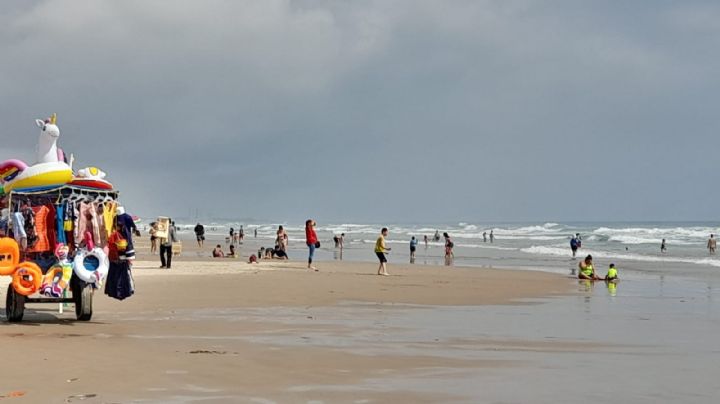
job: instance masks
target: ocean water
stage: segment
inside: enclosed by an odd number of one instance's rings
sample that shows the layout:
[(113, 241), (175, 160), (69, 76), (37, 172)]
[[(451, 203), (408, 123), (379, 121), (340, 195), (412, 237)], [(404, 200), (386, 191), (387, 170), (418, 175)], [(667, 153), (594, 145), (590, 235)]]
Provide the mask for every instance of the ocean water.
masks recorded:
[[(638, 276), (651, 273), (668, 273), (706, 277), (720, 273), (720, 255), (710, 255), (706, 247), (708, 236), (720, 232), (720, 222), (699, 223), (692, 222), (618, 223), (504, 223), (390, 224), (319, 224), (316, 229), (323, 246), (318, 253), (318, 259), (340, 259), (339, 251), (333, 247), (332, 236), (346, 233), (342, 259), (375, 261), (372, 249), (381, 228), (388, 227), (390, 233), (386, 241), (393, 251), (390, 255), (390, 262), (406, 262), (409, 258), (409, 240), (413, 235), (420, 240), (416, 263), (443, 264), (443, 240), (431, 241), (435, 232), (448, 232), (455, 243), (455, 265), (494, 267), (521, 267), (561, 273), (572, 272), (578, 262), (572, 258), (569, 243), (573, 234), (580, 233), (582, 245), (577, 257), (592, 254), (601, 273), (611, 261), (621, 268), (621, 272), (629, 271)], [(253, 239), (254, 229), (258, 232), (257, 243), (272, 246), (278, 225), (282, 224), (289, 234), (291, 255), (302, 256), (305, 251), (303, 223), (272, 223), (204, 222), (209, 239), (223, 240), (231, 227), (238, 229), (242, 223), (248, 241)], [(195, 222), (178, 222), (181, 235), (190, 239)], [(659, 252), (662, 238), (666, 239), (667, 253)], [(489, 236), (491, 229), (495, 236), (494, 242), (490, 243)], [(426, 247), (423, 241), (425, 234), (431, 240)], [(483, 232), (487, 233), (487, 241), (483, 241)]]

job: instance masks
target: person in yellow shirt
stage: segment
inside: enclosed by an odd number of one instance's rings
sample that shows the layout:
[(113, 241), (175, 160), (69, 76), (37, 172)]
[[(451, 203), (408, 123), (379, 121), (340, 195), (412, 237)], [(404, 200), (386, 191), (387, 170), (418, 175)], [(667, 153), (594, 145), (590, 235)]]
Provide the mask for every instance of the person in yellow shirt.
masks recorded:
[(386, 269), (387, 258), (384, 254), (392, 249), (388, 247), (387, 248), (385, 242), (385, 238), (388, 234), (388, 229), (382, 227), (381, 234), (376, 241), (375, 248), (374, 250), (380, 262), (378, 270), (378, 275), (388, 276), (389, 274)]
[(579, 263), (578, 268), (579, 266), (578, 278), (585, 280), (599, 280), (603, 279), (599, 277), (594, 270), (594, 268), (591, 255), (588, 255), (584, 260)]
[(608, 272), (605, 278), (606, 281), (614, 281), (618, 279), (618, 272), (614, 264), (611, 263), (609, 266)]

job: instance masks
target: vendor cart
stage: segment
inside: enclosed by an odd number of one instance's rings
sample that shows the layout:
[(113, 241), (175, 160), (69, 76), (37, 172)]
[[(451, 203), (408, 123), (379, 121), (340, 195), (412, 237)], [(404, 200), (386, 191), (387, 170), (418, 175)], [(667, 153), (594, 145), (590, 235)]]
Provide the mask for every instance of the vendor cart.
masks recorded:
[[(92, 318), (93, 310), (93, 294), (99, 288), (97, 284), (83, 281), (74, 270), (65, 291), (61, 297), (49, 297), (41, 295), (39, 291), (28, 295), (18, 292), (14, 286), (14, 281), (7, 287), (6, 305), (7, 322), (18, 322), (22, 321), (27, 303), (37, 303), (74, 304), (76, 319), (80, 321), (88, 321)], [(60, 212), (59, 207), (63, 206), (67, 207), (69, 203), (96, 203), (101, 204), (116, 203), (119, 192), (112, 190), (105, 190), (68, 185), (64, 185), (56, 188), (31, 191), (13, 191), (7, 194), (9, 208), (11, 212), (19, 205), (34, 206), (50, 204), (59, 208), (56, 212)], [(37, 262), (44, 276), (47, 271), (47, 265), (40, 265), (40, 261), (49, 253), (22, 251), (15, 259), (20, 262), (26, 261)], [(79, 240), (66, 239), (67, 244), (73, 252), (77, 247)], [(0, 261), (9, 257), (0, 252)]]

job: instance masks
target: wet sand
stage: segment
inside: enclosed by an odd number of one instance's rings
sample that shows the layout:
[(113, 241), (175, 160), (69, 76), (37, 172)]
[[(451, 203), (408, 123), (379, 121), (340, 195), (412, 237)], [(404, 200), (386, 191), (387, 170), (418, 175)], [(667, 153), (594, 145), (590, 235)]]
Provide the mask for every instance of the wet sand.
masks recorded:
[[(0, 324), (5, 370), (0, 378), (0, 398), (4, 402), (128, 402), (293, 403), (478, 402), (554, 404), (558, 402), (713, 403), (720, 392), (714, 379), (718, 371), (718, 350), (712, 336), (720, 333), (720, 288), (717, 283), (679, 277), (625, 275), (617, 285), (581, 282), (562, 275), (535, 272), (397, 264), (399, 257), (390, 256), (390, 277), (376, 276), (377, 263), (318, 261), (319, 272), (307, 272), (304, 261), (265, 261), (257, 265), (244, 264), (245, 259), (209, 259), (209, 247), (200, 252), (186, 244), (185, 253), (173, 263), (173, 270), (161, 270), (156, 256), (141, 255), (135, 267), (137, 294), (122, 303), (97, 294), (93, 322), (75, 322), (72, 311), (58, 316), (57, 305), (31, 305), (22, 324)], [(243, 245), (244, 257), (263, 241)]]
[[(424, 266), (390, 265), (391, 277), (374, 276), (377, 266), (369, 263), (318, 262), (319, 272), (304, 270), (304, 263), (274, 261), (248, 264), (239, 259), (201, 259), (188, 248), (187, 257), (176, 258), (171, 270), (157, 269), (159, 263), (142, 255), (135, 265), (136, 295), (121, 302), (96, 293), (92, 322), (75, 322), (72, 305), (59, 315), (56, 304), (29, 304), (22, 324), (1, 324), (0, 342), (6, 348), (2, 359), (7, 370), (0, 379), (0, 397), (21, 391), (24, 396), (4, 399), (19, 402), (194, 402), (429, 402), (472, 401), (473, 394), (456, 394), (446, 389), (403, 388), (394, 381), (450, 374), (522, 366), (522, 361), (445, 354), (457, 349), (459, 342), (451, 336), (433, 336), (433, 331), (408, 346), (401, 340), (409, 325), (395, 326), (392, 320), (397, 311), (433, 307), (501, 305), (527, 305), (529, 301), (571, 293), (574, 283), (565, 277), (534, 272), (486, 270)], [(507, 343), (532, 349), (565, 350), (569, 346), (552, 343), (538, 345), (531, 341), (489, 341), (493, 346)], [(378, 342), (383, 352), (374, 351)]]

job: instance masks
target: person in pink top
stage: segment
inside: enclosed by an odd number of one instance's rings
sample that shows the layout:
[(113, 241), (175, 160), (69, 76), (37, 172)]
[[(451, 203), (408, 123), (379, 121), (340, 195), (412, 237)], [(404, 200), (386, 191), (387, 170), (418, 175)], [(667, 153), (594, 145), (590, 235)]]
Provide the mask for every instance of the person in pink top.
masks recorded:
[(312, 264), (315, 249), (320, 247), (320, 244), (318, 240), (317, 235), (314, 228), (316, 226), (316, 222), (312, 219), (308, 219), (305, 226), (306, 238), (306, 243), (309, 249), (308, 264), (308, 269), (318, 271)]

